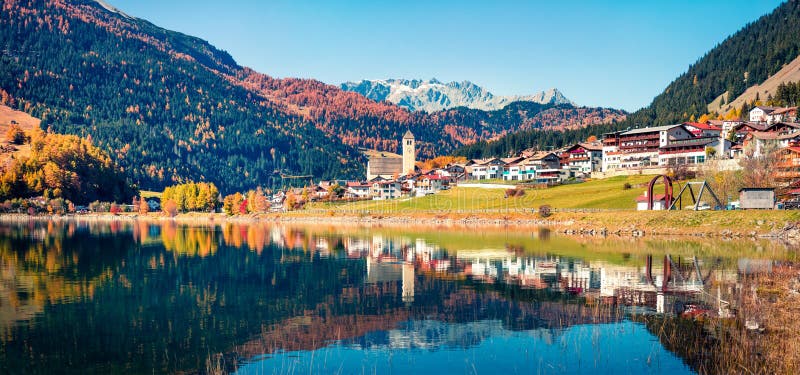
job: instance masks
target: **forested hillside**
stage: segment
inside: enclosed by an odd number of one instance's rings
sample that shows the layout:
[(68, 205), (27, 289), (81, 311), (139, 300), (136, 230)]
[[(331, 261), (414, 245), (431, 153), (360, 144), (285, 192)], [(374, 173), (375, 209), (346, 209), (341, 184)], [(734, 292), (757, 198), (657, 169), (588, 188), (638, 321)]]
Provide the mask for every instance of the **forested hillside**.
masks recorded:
[(761, 83), (800, 55), (800, 0), (790, 0), (777, 8), (770, 14), (759, 18), (728, 38), (710, 51), (670, 84), (649, 106), (629, 115), (626, 120), (604, 128), (593, 128), (588, 132), (581, 130), (560, 134), (548, 132), (524, 132), (503, 137), (493, 142), (482, 142), (457, 150), (456, 154), (471, 157), (480, 157), (486, 155), (503, 155), (526, 147), (553, 148), (584, 139), (591, 134), (599, 137), (603, 131), (648, 126), (655, 126), (689, 121), (706, 113), (708, 104), (728, 90), (731, 98), (735, 98), (753, 84)]
[(181, 180), (218, 181), (230, 189), (274, 182), (274, 170), (286, 170), (329, 177), (336, 175), (356, 175), (360, 168), (360, 155), (352, 149), (332, 141), (311, 123), (298, 116), (279, 110), (270, 101), (219, 77), (239, 69), (229, 55), (198, 39), (162, 30), (144, 21), (128, 19), (100, 8), (93, 2), (31, 1), (3, 2), (0, 18), (0, 85), (5, 91), (6, 102), (43, 119), (42, 127), (58, 132), (91, 137), (95, 144), (108, 150), (141, 187), (156, 188)]
[(154, 190), (183, 181), (211, 181), (223, 191), (243, 190), (257, 186), (273, 187), (281, 184), (280, 174), (312, 175), (318, 178), (351, 178), (363, 176), (365, 161), (356, 146), (396, 152), (401, 135), (409, 128), (417, 135), (421, 158), (452, 152), (456, 147), (521, 128), (577, 126), (618, 119), (624, 112), (585, 108), (574, 113), (564, 108), (527, 121), (521, 114), (524, 123), (483, 121), (492, 114), (463, 114), (458, 111), (428, 115), (411, 113), (390, 103), (380, 103), (317, 81), (302, 79), (276, 79), (237, 65), (231, 56), (200, 39), (165, 30), (139, 19), (107, 10), (90, 0), (0, 0), (0, 102), (42, 118), (42, 128), (91, 138), (94, 144), (106, 149), (140, 187)]

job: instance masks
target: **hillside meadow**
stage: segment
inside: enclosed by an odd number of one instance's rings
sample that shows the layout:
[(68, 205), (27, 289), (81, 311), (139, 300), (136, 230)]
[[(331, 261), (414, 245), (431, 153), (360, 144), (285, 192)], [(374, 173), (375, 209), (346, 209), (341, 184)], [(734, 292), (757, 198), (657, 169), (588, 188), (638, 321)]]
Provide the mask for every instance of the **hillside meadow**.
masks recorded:
[[(408, 198), (387, 201), (335, 202), (316, 203), (308, 205), (308, 209), (331, 210), (335, 212), (345, 212), (364, 211), (390, 213), (439, 211), (444, 212), (450, 211), (461, 212), (473, 211), (478, 212), (486, 211), (497, 212), (535, 209), (543, 205), (549, 205), (554, 208), (561, 209), (635, 210), (635, 199), (644, 192), (652, 176), (620, 176), (611, 178), (575, 184), (569, 184), (539, 189), (525, 189), (525, 193), (522, 197), (506, 198), (504, 188), (489, 188), (457, 187), (424, 197)], [(655, 191), (663, 193), (663, 187), (659, 186)]]

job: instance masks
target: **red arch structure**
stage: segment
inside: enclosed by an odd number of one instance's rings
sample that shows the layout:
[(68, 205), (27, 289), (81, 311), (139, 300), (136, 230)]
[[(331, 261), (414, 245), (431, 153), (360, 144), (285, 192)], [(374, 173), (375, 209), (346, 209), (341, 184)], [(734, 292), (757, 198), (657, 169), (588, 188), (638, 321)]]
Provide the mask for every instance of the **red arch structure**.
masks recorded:
[(665, 209), (669, 209), (671, 207), (673, 200), (673, 181), (669, 176), (665, 175), (658, 175), (653, 178), (650, 182), (648, 188), (648, 210), (653, 210), (654, 202), (654, 188), (659, 179), (662, 179), (665, 187)]

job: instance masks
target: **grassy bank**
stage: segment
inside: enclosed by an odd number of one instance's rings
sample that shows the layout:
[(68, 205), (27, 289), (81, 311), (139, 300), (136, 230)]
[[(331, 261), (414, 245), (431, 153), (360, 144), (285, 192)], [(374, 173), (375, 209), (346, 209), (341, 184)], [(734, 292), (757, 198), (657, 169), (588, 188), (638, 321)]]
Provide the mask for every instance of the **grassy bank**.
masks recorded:
[[(507, 225), (528, 226), (546, 226), (558, 231), (573, 234), (625, 234), (701, 235), (737, 237), (764, 235), (773, 235), (800, 238), (800, 229), (792, 233), (783, 230), (788, 226), (795, 226), (800, 220), (800, 211), (635, 211), (635, 198), (643, 193), (652, 176), (622, 176), (576, 184), (569, 184), (543, 189), (527, 189), (522, 197), (506, 198), (504, 189), (458, 187), (430, 196), (381, 201), (341, 202), (319, 202), (308, 205), (305, 209), (283, 213), (243, 215), (230, 217), (223, 214), (193, 213), (179, 214), (174, 220), (190, 224), (214, 221), (276, 221), (326, 224), (393, 225), (397, 226), (420, 225), (437, 225), (471, 227)], [(535, 210), (546, 204), (553, 208), (552, 216), (542, 217)], [(151, 220), (168, 220), (162, 213), (150, 213), (146, 217)], [(134, 219), (138, 214), (128, 214), (120, 219)], [(103, 214), (97, 214), (97, 219), (102, 220)]]
[(348, 212), (365, 211), (386, 213), (444, 211), (468, 212), (529, 210), (544, 205), (565, 209), (635, 209), (635, 198), (642, 194), (652, 176), (622, 176), (607, 179), (595, 180), (583, 183), (562, 185), (544, 189), (527, 189), (524, 196), (513, 198), (506, 198), (504, 189), (492, 189), (456, 187), (430, 196), (383, 201), (367, 201), (343, 203), (339, 202), (310, 204), (307, 208), (311, 210), (330, 210), (336, 212)]

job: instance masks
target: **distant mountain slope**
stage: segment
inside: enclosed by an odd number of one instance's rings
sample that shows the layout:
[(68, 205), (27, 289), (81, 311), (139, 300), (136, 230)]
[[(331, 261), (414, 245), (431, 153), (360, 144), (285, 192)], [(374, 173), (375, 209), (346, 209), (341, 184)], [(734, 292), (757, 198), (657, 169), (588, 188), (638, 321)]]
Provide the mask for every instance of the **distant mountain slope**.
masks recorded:
[(91, 137), (95, 144), (107, 150), (141, 188), (158, 189), (173, 183), (190, 180), (214, 182), (224, 192), (261, 186), (276, 187), (283, 183), (281, 175), (311, 175), (317, 178), (363, 178), (365, 159), (357, 147), (397, 152), (402, 134), (409, 129), (417, 136), (420, 158), (450, 153), (458, 146), (501, 135), (520, 128), (564, 128), (618, 120), (623, 112), (592, 108), (572, 110), (570, 105), (542, 105), (513, 117), (514, 121), (492, 121), (491, 113), (451, 111), (430, 114), (410, 111), (390, 103), (373, 101), (359, 94), (309, 79), (277, 79), (238, 65), (229, 54), (200, 39), (164, 29), (123, 13), (105, 3), (88, 0), (22, 0), (2, 2), (0, 17), (0, 102), (43, 119), (41, 126), (62, 133)]
[(641, 123), (665, 124), (688, 120), (691, 115), (698, 116), (706, 112), (708, 104), (724, 93), (729, 92), (732, 99), (742, 94), (748, 87), (763, 82), (776, 73), (800, 55), (800, 0), (789, 0), (781, 5), (772, 12), (747, 25), (739, 31), (729, 37), (689, 67), (687, 71), (669, 84), (662, 94), (657, 95), (649, 107), (631, 116)]
[(357, 83), (349, 82), (341, 84), (342, 90), (356, 92), (376, 101), (387, 101), (408, 109), (412, 111), (424, 111), (429, 113), (459, 107), (484, 110), (498, 110), (513, 102), (522, 101), (544, 104), (573, 104), (556, 89), (551, 89), (531, 95), (497, 96), (470, 81), (442, 83), (434, 78), (428, 81), (399, 79), (375, 80), (363, 80)]
[(764, 81), (750, 87), (737, 97), (732, 97), (727, 91), (714, 100), (708, 107), (708, 111), (724, 114), (733, 109), (740, 109), (746, 104), (759, 100), (765, 101), (771, 96), (775, 96), (781, 83), (796, 82), (800, 82), (800, 57), (796, 57), (793, 61), (771, 76)]

